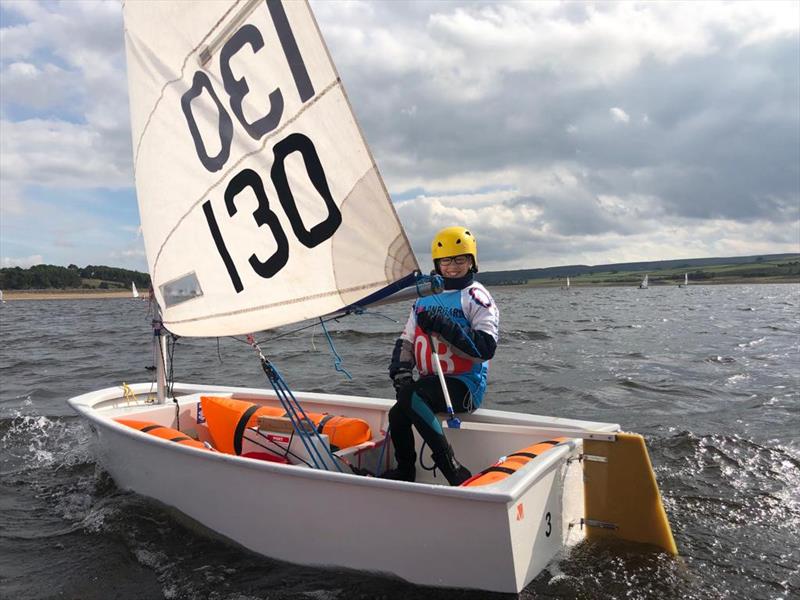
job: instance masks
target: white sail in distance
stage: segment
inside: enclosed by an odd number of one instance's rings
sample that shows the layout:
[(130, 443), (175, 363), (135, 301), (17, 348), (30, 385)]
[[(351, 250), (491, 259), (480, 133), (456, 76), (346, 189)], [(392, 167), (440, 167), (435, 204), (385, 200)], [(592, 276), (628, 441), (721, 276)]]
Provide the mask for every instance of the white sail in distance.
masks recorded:
[(139, 298), (139, 294), (134, 282), (132, 282), (132, 297), (135, 298)]
[(418, 270), (418, 265), (361, 132), (307, 2), (225, 0), (190, 2), (125, 2), (124, 12), (136, 188), (149, 270), (165, 326), (175, 334), (187, 336), (233, 335), (271, 328), (334, 312)]

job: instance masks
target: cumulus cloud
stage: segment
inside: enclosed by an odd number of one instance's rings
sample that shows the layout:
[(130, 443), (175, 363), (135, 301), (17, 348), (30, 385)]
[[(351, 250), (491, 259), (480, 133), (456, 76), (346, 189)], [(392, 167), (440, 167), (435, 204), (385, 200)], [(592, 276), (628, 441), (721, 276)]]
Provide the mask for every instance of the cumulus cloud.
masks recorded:
[[(412, 6), (350, 4), (346, 18), (325, 2), (313, 6), (390, 190), (414, 201), (400, 203), (398, 210), (420, 255), (427, 255), (426, 237), (435, 227), (462, 219), (493, 241), (481, 245), (487, 263), (538, 266), (592, 259), (661, 258), (690, 251), (700, 257), (735, 248), (773, 246), (774, 251), (800, 251), (796, 240), (785, 236), (786, 225), (800, 218), (800, 116), (798, 42), (800, 9), (792, 3), (530, 3), (416, 3)], [(452, 207), (444, 199), (465, 190), (506, 189), (493, 206), (477, 209), (459, 201)], [(740, 234), (751, 240), (738, 245), (719, 241)], [(404, 110), (409, 104), (418, 107), (412, 120)], [(659, 242), (651, 244), (643, 236), (654, 236)], [(522, 212), (535, 205), (535, 216)]]
[[(312, 2), (312, 7), (401, 218), (420, 258), (427, 256), (429, 238), (438, 227), (463, 221), (479, 236), (483, 269), (800, 250), (797, 225), (800, 214), (800, 5), (790, 2), (631, 2), (609, 3), (515, 2)], [(51, 215), (65, 194), (81, 206), (80, 217), (108, 225), (100, 213), (89, 213), (89, 205), (108, 206), (84, 191), (131, 188), (131, 156), (121, 14), (119, 2), (3, 2), (4, 25), (0, 30), (0, 210), (4, 239), (22, 240), (8, 228), (36, 232), (25, 220)], [(113, 242), (114, 235), (95, 234), (80, 247), (116, 260), (140, 260), (141, 242), (125, 231), (124, 241)], [(68, 206), (62, 219), (51, 218), (51, 252), (77, 240), (58, 230), (57, 221), (70, 221)], [(17, 244), (3, 254), (23, 256), (40, 250)]]
[(4, 179), (23, 185), (97, 187), (131, 186), (130, 148), (121, 10), (119, 2), (74, 2), (52, 5), (46, 2), (3, 2), (2, 10), (21, 23), (0, 28), (0, 84), (3, 90), (0, 126), (0, 149)]
[(27, 268), (44, 262), (42, 255), (33, 255), (31, 256), (14, 258), (14, 257), (5, 257), (0, 258), (0, 263), (3, 268), (18, 267), (23, 268)]
[(610, 112), (612, 118), (615, 122), (626, 123), (630, 122), (630, 116), (622, 109), (618, 107), (612, 107), (609, 112)]

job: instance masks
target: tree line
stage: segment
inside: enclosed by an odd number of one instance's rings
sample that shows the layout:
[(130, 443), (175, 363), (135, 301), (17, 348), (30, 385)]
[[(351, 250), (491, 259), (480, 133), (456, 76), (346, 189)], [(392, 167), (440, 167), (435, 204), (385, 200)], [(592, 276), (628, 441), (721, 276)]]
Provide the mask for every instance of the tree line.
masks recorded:
[[(123, 288), (129, 286), (132, 282), (142, 289), (150, 287), (150, 278), (148, 274), (136, 271), (114, 267), (90, 265), (82, 268), (72, 264), (67, 267), (41, 264), (25, 269), (18, 267), (0, 268), (0, 289), (16, 290), (35, 289), (63, 289), (67, 288), (118, 287)], [(84, 280), (100, 280), (100, 285), (92, 285)]]

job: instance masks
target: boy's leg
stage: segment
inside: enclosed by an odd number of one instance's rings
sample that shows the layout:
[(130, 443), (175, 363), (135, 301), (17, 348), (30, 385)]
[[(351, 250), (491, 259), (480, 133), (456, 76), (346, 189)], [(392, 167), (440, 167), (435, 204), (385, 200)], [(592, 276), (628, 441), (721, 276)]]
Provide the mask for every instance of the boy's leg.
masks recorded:
[[(431, 449), (435, 463), (451, 485), (457, 485), (471, 476), (470, 472), (456, 461), (452, 449), (447, 441), (436, 413), (446, 412), (446, 403), (443, 396), (440, 383), (437, 377), (424, 377), (398, 396), (398, 402), (392, 410), (399, 410), (412, 422)], [(455, 411), (462, 412), (466, 410), (469, 399), (469, 391), (465, 383), (453, 378), (446, 378), (447, 387)]]
[(381, 478), (406, 481), (415, 481), (415, 470), (416, 456), (412, 426), (413, 422), (403, 407), (409, 403), (412, 392), (411, 386), (398, 392), (397, 403), (389, 410), (389, 424), (390, 434), (395, 451), (397, 467), (387, 471), (381, 475)]

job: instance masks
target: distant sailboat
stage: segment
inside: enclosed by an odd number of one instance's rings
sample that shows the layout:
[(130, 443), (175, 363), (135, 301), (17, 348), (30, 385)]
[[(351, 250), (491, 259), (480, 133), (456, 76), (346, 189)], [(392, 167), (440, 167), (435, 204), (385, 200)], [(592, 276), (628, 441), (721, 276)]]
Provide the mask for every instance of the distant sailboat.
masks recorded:
[(639, 286), (639, 289), (648, 289), (648, 276), (646, 273), (642, 281)]
[(132, 296), (134, 299), (139, 298), (139, 293), (135, 285), (136, 284), (132, 282)]
[(1, 289), (0, 292), (0, 303), (5, 303), (5, 300), (3, 298), (3, 293)]
[(685, 273), (684, 281), (683, 284), (679, 284), (679, 288), (683, 288), (688, 287), (689, 284), (688, 279), (688, 273)]
[(569, 291), (570, 289), (570, 279), (567, 275), (565, 284), (561, 286), (561, 289), (564, 290)]

